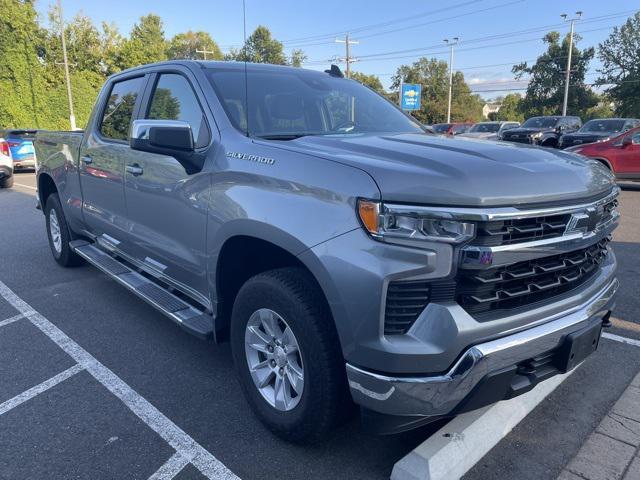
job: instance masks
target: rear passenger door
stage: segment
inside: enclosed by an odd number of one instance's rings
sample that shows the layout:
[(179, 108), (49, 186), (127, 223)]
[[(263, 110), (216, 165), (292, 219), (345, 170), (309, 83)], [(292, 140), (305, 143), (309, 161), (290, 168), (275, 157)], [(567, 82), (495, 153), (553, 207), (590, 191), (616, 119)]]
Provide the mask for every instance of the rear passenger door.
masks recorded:
[(79, 168), (83, 199), (83, 213), (85, 222), (93, 234), (102, 235), (104, 239), (117, 246), (125, 239), (127, 227), (127, 215), (124, 194), (124, 165), (131, 151), (128, 142), (130, 124), (137, 114), (146, 81), (144, 74), (135, 77), (119, 79), (106, 88), (110, 90), (100, 99), (102, 106), (88, 128), (90, 132), (81, 148)]
[[(128, 253), (150, 270), (200, 301), (208, 298), (205, 246), (206, 238), (207, 207), (210, 179), (205, 172), (187, 172), (182, 164), (172, 156), (132, 150), (125, 163), (125, 195), (130, 226), (129, 231)], [(186, 69), (154, 73), (150, 79), (139, 118), (162, 120), (176, 120), (188, 122), (192, 129), (196, 151), (206, 152), (212, 140), (212, 131), (204, 110), (204, 99), (195, 81)]]

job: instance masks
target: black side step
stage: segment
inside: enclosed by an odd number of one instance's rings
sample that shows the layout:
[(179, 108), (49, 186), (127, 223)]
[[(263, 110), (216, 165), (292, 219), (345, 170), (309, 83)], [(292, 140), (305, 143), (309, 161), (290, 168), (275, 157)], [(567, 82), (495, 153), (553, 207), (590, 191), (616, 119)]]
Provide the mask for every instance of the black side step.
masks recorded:
[(213, 317), (205, 312), (194, 307), (161, 286), (155, 283), (97, 247), (93, 244), (83, 240), (70, 241), (71, 248), (80, 256), (167, 316), (189, 333), (204, 339), (208, 339), (213, 336)]

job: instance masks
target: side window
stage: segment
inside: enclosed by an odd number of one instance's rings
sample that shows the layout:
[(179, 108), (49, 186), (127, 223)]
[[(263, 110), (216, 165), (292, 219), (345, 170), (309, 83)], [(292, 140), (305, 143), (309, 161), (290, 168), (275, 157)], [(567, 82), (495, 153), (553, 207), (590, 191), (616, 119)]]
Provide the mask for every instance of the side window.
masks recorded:
[(632, 139), (632, 143), (638, 145), (636, 144), (640, 144), (640, 132), (636, 132), (638, 133), (633, 134)]
[(143, 85), (144, 78), (142, 77), (126, 80), (114, 83), (111, 89), (104, 111), (100, 129), (100, 133), (105, 137), (112, 139), (127, 141), (129, 134), (129, 129), (134, 109), (138, 95)]
[(186, 78), (178, 74), (161, 74), (155, 88), (146, 118), (150, 119), (171, 120), (176, 120), (188, 122), (192, 130), (195, 143), (197, 147), (205, 146), (208, 142), (209, 133), (205, 123), (203, 112), (192, 88)]

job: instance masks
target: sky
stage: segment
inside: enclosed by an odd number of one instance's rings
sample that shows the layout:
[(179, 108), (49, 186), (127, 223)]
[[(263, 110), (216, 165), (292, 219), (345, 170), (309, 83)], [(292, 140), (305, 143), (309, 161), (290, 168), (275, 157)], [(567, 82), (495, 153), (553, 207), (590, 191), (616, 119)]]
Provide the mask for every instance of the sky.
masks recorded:
[[(283, 42), (287, 53), (296, 48), (302, 49), (308, 57), (304, 67), (318, 70), (327, 68), (333, 58), (345, 56), (345, 45), (334, 40), (350, 32), (350, 38), (358, 43), (351, 46), (351, 53), (358, 61), (351, 64), (353, 70), (378, 75), (385, 87), (389, 87), (391, 77), (400, 65), (412, 63), (422, 56), (449, 61), (449, 51), (442, 40), (458, 37), (460, 41), (455, 50), (454, 70), (462, 71), (471, 88), (487, 99), (518, 91), (526, 86), (526, 82), (516, 82), (511, 71), (512, 65), (523, 61), (533, 61), (546, 49), (541, 39), (545, 33), (552, 30), (568, 33), (570, 23), (562, 21), (561, 14), (566, 13), (572, 18), (578, 10), (583, 12), (581, 19), (575, 24), (576, 31), (582, 38), (577, 47), (596, 46), (640, 7), (638, 0), (416, 0), (410, 1), (368, 0), (246, 0), (247, 35), (259, 25), (265, 25), (271, 30), (275, 38)], [(166, 37), (189, 30), (206, 30), (225, 52), (243, 43), (243, 9), (241, 0), (62, 0), (65, 18), (70, 18), (81, 12), (89, 17), (98, 25), (103, 21), (116, 24), (122, 34), (127, 34), (141, 15), (156, 13), (163, 19)], [(53, 0), (37, 0), (36, 7), (44, 22)], [(596, 81), (598, 62), (595, 58), (586, 79), (587, 83)]]

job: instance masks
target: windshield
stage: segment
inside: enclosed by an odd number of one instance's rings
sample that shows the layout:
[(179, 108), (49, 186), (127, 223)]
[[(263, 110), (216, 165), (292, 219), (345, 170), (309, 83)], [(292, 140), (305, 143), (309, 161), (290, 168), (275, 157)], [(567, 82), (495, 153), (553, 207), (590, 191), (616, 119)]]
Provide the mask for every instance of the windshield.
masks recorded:
[(451, 124), (436, 124), (432, 126), (434, 133), (447, 133), (451, 126)]
[(376, 133), (424, 133), (423, 129), (382, 97), (355, 81), (301, 69), (264, 69), (248, 67), (248, 84), (245, 89), (245, 69), (210, 69), (207, 74), (229, 117), (236, 128), (253, 136), (276, 139), (290, 139), (308, 135)]
[(620, 132), (623, 130), (625, 122), (624, 120), (590, 120), (579, 130), (580, 132), (597, 133), (615, 133)]
[(471, 128), (468, 132), (481, 133), (494, 133), (498, 132), (500, 128), (500, 124), (492, 123), (478, 123)]
[(532, 117), (524, 122), (522, 126), (524, 128), (550, 128), (555, 127), (559, 119), (556, 117)]

